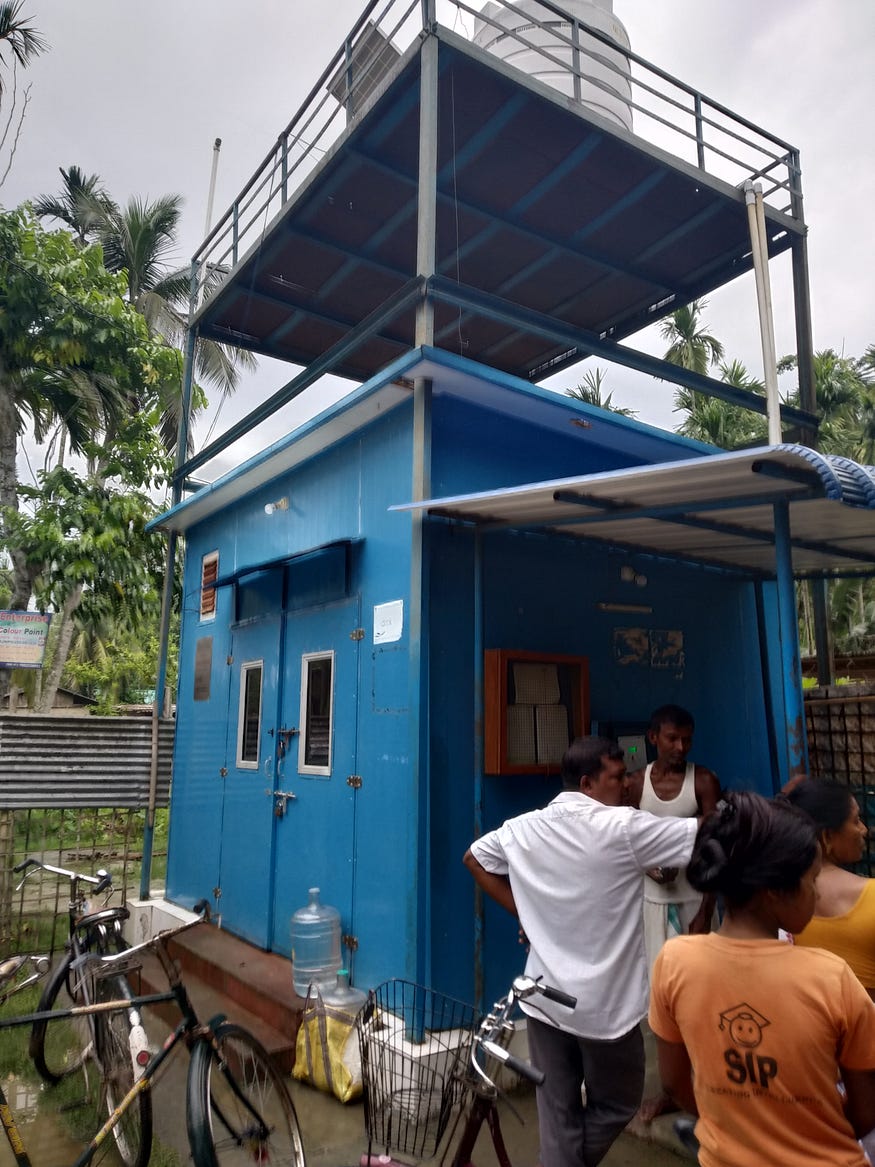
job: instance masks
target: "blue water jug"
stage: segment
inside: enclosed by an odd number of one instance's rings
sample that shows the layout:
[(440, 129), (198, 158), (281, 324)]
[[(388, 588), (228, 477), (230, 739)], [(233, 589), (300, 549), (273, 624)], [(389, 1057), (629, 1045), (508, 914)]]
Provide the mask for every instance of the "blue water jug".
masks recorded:
[(337, 985), (337, 972), (341, 965), (341, 936), (340, 915), (337, 909), (319, 902), (320, 888), (310, 888), (308, 892), (309, 902), (293, 914), (291, 924), (292, 972), (294, 989), (301, 996), (306, 997), (309, 986), (313, 984), (322, 992), (332, 989)]

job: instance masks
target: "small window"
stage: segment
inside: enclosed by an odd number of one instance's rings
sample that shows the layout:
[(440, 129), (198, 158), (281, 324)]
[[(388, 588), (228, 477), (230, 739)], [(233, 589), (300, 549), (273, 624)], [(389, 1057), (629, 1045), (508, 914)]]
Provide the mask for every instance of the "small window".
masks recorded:
[(201, 596), (200, 603), (200, 616), (202, 620), (215, 618), (216, 610), (216, 589), (214, 585), (218, 577), (218, 571), (219, 555), (217, 550), (203, 557), (202, 564)]
[(262, 678), (263, 666), (261, 661), (243, 664), (241, 668), (241, 678), (238, 732), (237, 766), (244, 769), (257, 769), (259, 762), (259, 747), (261, 730)]
[(334, 652), (304, 655), (302, 662), (301, 709), (300, 721), (302, 729), (299, 744), (298, 772), (304, 774), (331, 776), (331, 750), (333, 723), (333, 676)]

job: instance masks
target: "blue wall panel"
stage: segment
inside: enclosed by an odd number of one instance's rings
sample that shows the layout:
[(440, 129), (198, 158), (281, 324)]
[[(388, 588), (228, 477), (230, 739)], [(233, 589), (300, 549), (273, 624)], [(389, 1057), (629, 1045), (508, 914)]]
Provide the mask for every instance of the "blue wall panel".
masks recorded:
[[(601, 721), (644, 721), (657, 705), (673, 701), (691, 708), (697, 723), (693, 757), (715, 770), (725, 785), (772, 792), (753, 587), (703, 571), (605, 551), (596, 545), (534, 536), (499, 534), (484, 537), (484, 646), (581, 655), (589, 657), (592, 717)], [(469, 621), (473, 539), (446, 526), (435, 530), (432, 631), (434, 643), (443, 647), (432, 658), (432, 721), (449, 727), (432, 748), (432, 854), (434, 959), (432, 973), (435, 984), (466, 999), (472, 997), (474, 957), (473, 884), (459, 861), (474, 832), (474, 670)], [(559, 780), (537, 776), (484, 777), (484, 830), (550, 800), (559, 789)], [(649, 662), (621, 665), (615, 659), (614, 628), (683, 631), (685, 659), (682, 668), (655, 668)], [(484, 935), (487, 997), (495, 996), (524, 961), (513, 922), (489, 904)], [(639, 603), (653, 608), (651, 613), (628, 614), (597, 610), (598, 603)], [(646, 588), (620, 580), (620, 566), (630, 564), (647, 577)]]

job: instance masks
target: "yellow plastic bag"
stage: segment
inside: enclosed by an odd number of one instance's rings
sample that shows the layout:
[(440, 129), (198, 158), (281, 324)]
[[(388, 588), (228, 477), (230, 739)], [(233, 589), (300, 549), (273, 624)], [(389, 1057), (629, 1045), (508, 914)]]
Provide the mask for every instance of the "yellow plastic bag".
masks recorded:
[(293, 1076), (333, 1095), (344, 1103), (359, 1097), (362, 1092), (361, 1060), (355, 1023), (355, 1014), (340, 1007), (325, 1003), (318, 989), (311, 986), (308, 992), (296, 1041), (296, 1055)]

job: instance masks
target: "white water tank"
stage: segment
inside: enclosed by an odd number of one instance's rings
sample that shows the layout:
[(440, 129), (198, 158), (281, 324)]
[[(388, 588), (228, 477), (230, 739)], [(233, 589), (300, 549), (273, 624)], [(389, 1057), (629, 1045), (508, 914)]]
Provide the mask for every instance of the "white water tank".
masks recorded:
[[(573, 18), (593, 27), (627, 50), (631, 47), (624, 25), (614, 16), (612, 0), (557, 0), (556, 7), (564, 10), (568, 16), (562, 17), (536, 0), (513, 0), (513, 7), (490, 0), (475, 23), (474, 43), (530, 76), (534, 76), (571, 97), (576, 96), (572, 60)], [(628, 131), (632, 130), (631, 90), (629, 60), (621, 51), (613, 49), (580, 29), (580, 102)], [(543, 56), (544, 50), (562, 63), (557, 64)]]

